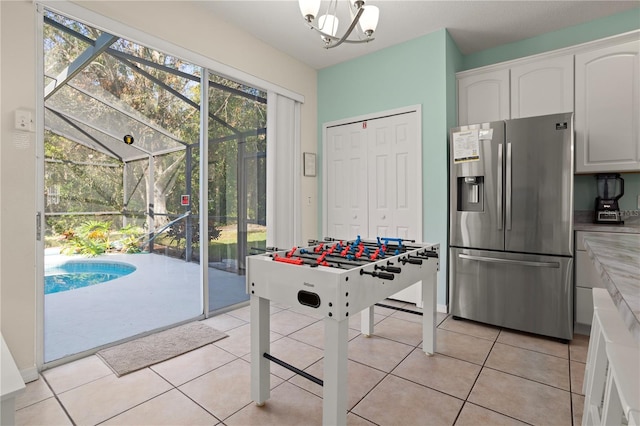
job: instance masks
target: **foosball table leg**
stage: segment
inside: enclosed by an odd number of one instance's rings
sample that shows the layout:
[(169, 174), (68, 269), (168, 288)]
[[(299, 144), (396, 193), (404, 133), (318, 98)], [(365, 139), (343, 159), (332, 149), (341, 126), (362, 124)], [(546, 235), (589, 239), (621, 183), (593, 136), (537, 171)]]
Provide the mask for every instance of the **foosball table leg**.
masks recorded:
[(425, 278), (421, 281), (423, 300), (423, 351), (428, 355), (434, 355), (436, 351), (436, 340), (437, 308), (436, 304), (437, 300), (437, 277), (435, 272), (433, 275)]
[(325, 332), (324, 355), (323, 392), (323, 425), (328, 425), (345, 426), (347, 415), (347, 369), (348, 347), (348, 318), (338, 321), (328, 318), (324, 318)]
[(262, 406), (270, 396), (270, 361), (262, 355), (270, 352), (270, 303), (268, 299), (261, 298), (252, 294), (250, 298), (251, 323), (251, 397), (258, 406)]
[(364, 336), (369, 337), (373, 334), (374, 320), (374, 307), (370, 306), (361, 312), (361, 331)]

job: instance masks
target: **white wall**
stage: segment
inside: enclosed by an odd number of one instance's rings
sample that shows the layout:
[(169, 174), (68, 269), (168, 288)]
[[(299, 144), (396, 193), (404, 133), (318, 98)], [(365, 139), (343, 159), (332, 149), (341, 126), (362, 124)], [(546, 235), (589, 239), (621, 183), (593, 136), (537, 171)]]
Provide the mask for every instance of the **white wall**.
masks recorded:
[[(14, 142), (13, 114), (16, 109), (26, 109), (34, 112), (36, 107), (35, 83), (36, 79), (36, 30), (35, 5), (28, 0), (0, 1), (0, 44), (0, 118), (2, 123), (0, 145), (0, 234), (2, 238), (0, 242), (0, 324), (2, 332), (21, 372), (32, 380), (36, 365), (36, 288), (35, 202), (40, 194), (36, 194), (36, 153), (34, 139), (28, 144)], [(137, 29), (304, 96), (305, 102), (301, 110), (301, 152), (314, 152), (316, 148), (317, 106), (317, 76), (316, 71), (211, 15), (207, 16), (196, 2), (144, 1), (89, 1), (76, 3), (81, 6)], [(302, 239), (316, 238), (317, 211), (317, 185), (315, 179), (301, 179), (301, 200), (311, 197), (312, 204), (302, 203)]]
[(35, 367), (36, 298), (35, 287), (35, 147), (33, 133), (28, 134), (31, 138), (29, 143), (16, 142), (13, 127), (13, 114), (16, 109), (25, 109), (35, 113), (35, 47), (34, 7), (30, 1), (0, 2), (2, 9), (1, 20), (1, 94), (0, 197), (2, 205), (0, 220), (0, 230), (2, 237), (0, 241), (1, 252), (0, 288), (1, 330), (19, 369), (33, 371)]

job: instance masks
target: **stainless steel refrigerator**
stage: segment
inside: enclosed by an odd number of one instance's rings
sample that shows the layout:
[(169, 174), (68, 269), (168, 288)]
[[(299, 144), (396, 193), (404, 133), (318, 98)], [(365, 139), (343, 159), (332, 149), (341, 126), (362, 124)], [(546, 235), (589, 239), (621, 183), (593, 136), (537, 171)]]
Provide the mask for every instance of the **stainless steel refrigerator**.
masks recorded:
[(463, 126), (450, 131), (450, 251), (449, 255), (450, 307), (453, 316), (523, 331), (569, 340), (573, 338), (573, 145), (573, 114), (565, 113)]

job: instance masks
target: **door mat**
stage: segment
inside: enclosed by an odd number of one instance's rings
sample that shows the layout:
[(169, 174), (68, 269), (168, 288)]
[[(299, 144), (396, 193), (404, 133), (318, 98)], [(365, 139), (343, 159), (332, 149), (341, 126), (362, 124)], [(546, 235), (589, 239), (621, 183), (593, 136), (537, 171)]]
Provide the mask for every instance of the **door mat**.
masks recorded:
[(96, 353), (115, 373), (119, 377), (169, 359), (201, 347), (226, 337), (226, 334), (199, 322), (193, 322), (140, 338), (112, 347), (102, 350)]

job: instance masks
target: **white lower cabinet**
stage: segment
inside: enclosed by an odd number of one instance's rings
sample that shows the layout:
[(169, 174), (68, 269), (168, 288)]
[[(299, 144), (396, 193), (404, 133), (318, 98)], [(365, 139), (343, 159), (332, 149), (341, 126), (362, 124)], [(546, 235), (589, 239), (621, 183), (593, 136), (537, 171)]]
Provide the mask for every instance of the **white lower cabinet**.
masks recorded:
[(575, 235), (575, 245), (576, 249), (575, 262), (575, 323), (580, 324), (591, 325), (593, 313), (593, 303), (592, 288), (597, 287), (605, 287), (592, 261), (589, 257), (583, 242), (584, 236), (592, 233), (589, 232), (577, 231)]
[(575, 324), (591, 325), (593, 314), (593, 303), (592, 288), (605, 288), (605, 285), (600, 275), (596, 269), (585, 248), (583, 240), (586, 235), (598, 234), (598, 232), (575, 231), (575, 245), (576, 249), (575, 260), (575, 271), (574, 275), (575, 279)]

